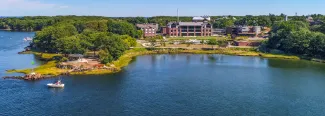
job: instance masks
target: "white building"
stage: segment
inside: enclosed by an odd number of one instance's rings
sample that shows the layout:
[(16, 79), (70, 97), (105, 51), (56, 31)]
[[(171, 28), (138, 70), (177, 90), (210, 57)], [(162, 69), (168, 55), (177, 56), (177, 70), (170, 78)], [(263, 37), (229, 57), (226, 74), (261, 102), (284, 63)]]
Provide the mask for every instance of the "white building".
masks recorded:
[(207, 21), (211, 21), (211, 18), (208, 16), (200, 16), (198, 17), (193, 17), (192, 21), (195, 22), (200, 22)]

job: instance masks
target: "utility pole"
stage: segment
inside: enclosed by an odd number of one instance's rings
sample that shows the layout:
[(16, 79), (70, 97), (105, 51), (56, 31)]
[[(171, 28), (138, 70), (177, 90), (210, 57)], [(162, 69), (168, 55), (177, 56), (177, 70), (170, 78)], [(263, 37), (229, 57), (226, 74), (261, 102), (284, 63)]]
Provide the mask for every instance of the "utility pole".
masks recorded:
[(179, 22), (179, 9), (177, 7), (177, 22)]

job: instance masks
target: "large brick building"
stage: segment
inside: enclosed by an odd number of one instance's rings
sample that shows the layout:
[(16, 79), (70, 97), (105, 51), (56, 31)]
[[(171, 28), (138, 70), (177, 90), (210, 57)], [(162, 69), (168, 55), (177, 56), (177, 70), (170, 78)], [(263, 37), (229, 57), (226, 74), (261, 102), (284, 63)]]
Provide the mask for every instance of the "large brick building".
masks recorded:
[(170, 37), (181, 36), (211, 36), (212, 32), (212, 24), (211, 24), (207, 22), (172, 22), (173, 23), (168, 23), (168, 25), (167, 26), (162, 28), (162, 33), (165, 35), (172, 36)]
[(158, 29), (158, 24), (137, 24), (137, 26), (136, 24), (137, 28), (141, 29), (143, 32), (143, 37), (152, 37), (157, 35), (157, 33), (156, 33)]

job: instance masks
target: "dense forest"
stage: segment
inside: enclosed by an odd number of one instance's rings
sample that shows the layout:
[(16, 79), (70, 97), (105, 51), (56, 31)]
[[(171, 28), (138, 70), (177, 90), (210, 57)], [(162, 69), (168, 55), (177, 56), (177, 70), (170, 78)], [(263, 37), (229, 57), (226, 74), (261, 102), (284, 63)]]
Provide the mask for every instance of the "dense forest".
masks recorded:
[(24, 17), (12, 17), (0, 18), (0, 29), (3, 29), (17, 31), (39, 31), (43, 29), (45, 27), (54, 25), (61, 22), (77, 22), (75, 21), (83, 22), (95, 20), (106, 20), (110, 19), (106, 17), (92, 16), (52, 16), (54, 17), (48, 16), (37, 16), (33, 17), (28, 16)]
[(45, 27), (41, 31), (37, 31), (34, 39), (32, 45), (34, 50), (38, 50), (42, 52), (54, 53), (71, 54), (83, 54), (90, 51), (99, 51), (99, 57), (102, 63), (107, 63), (117, 59), (123, 54), (125, 50), (129, 49), (129, 47), (136, 46), (136, 39), (134, 38), (141, 36), (142, 33), (138, 33), (139, 31), (131, 24), (124, 21), (115, 20), (102, 18), (97, 18), (89, 17), (91, 18), (83, 17), (78, 18), (74, 17), (75, 18), (67, 18), (67, 20), (56, 21), (53, 25)]
[(325, 58), (325, 24), (317, 25), (310, 26), (307, 22), (301, 21), (287, 21), (285, 22), (279, 22), (272, 26), (272, 30), (270, 33), (270, 37), (269, 39), (264, 45), (269, 51), (273, 49), (279, 50), (286, 53), (301, 55), (310, 57), (321, 58)]

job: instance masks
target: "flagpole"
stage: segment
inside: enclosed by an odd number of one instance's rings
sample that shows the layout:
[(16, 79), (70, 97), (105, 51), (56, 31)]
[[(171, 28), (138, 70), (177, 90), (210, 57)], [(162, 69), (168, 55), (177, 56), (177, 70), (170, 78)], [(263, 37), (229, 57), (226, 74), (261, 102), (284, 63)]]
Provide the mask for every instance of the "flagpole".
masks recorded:
[[(32, 73), (34, 73), (34, 68), (33, 66), (31, 74)], [(31, 64), (34, 65), (35, 63), (33, 60)]]

